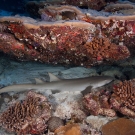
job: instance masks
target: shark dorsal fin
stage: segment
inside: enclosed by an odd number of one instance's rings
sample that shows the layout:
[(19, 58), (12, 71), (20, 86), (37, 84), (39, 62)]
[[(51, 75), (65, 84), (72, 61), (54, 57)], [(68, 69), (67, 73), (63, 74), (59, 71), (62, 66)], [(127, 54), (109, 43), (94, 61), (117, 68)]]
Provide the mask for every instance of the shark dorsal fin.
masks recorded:
[(62, 79), (60, 79), (51, 73), (48, 72), (49, 78), (50, 78), (50, 82), (56, 81), (60, 81)]
[(44, 81), (38, 78), (35, 78), (36, 85), (37, 84), (41, 84), (46, 83)]

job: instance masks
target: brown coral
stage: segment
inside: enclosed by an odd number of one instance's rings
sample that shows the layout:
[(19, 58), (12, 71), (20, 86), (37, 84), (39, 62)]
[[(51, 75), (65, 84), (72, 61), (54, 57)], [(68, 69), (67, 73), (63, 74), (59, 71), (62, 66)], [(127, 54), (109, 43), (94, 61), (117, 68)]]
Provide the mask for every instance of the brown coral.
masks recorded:
[(86, 43), (83, 47), (87, 50), (88, 55), (91, 56), (93, 62), (95, 61), (96, 63), (100, 63), (104, 61), (110, 61), (112, 62), (116, 60), (116, 61), (119, 60), (124, 59), (124, 58), (129, 56), (129, 52), (128, 49), (124, 46), (119, 46), (115, 44), (110, 42), (107, 38), (93, 38), (91, 42)]
[(124, 118), (119, 118), (119, 119), (112, 121), (106, 124), (102, 127), (102, 131), (103, 135), (133, 135), (135, 134), (135, 130), (134, 126), (135, 128), (135, 123), (131, 120)]
[(29, 91), (25, 100), (21, 102), (22, 101), (17, 101), (16, 103), (11, 106), (5, 111), (0, 115), (0, 120), (1, 126), (7, 130), (9, 132), (14, 132), (18, 134), (19, 135), (31, 133), (32, 134), (38, 134), (43, 133), (47, 126), (46, 123), (49, 118), (50, 118), (51, 114), (51, 110), (50, 105), (47, 100), (45, 96)]
[(115, 85), (114, 85), (113, 89), (113, 93), (110, 100), (111, 103), (113, 108), (125, 115), (132, 117), (135, 117), (135, 79), (131, 79), (133, 80), (126, 81), (126, 80)]

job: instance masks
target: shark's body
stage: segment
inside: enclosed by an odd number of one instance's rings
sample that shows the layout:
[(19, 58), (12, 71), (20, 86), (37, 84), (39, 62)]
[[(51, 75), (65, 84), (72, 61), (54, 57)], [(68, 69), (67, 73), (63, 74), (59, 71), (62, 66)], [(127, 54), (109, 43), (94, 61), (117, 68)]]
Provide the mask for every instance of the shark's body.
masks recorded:
[(107, 84), (113, 80), (113, 78), (108, 76), (96, 76), (83, 78), (71, 79), (60, 79), (53, 75), (54, 74), (49, 73), (50, 81), (51, 82), (43, 82), (37, 79), (36, 84), (20, 84), (12, 85), (5, 87), (1, 89), (0, 88), (0, 93), (9, 92), (13, 91), (18, 92), (34, 89), (39, 90), (45, 90), (49, 89), (53, 91), (84, 91), (84, 90), (86, 91), (82, 94), (86, 94), (84, 93), (87, 92), (86, 88), (96, 88), (104, 85)]

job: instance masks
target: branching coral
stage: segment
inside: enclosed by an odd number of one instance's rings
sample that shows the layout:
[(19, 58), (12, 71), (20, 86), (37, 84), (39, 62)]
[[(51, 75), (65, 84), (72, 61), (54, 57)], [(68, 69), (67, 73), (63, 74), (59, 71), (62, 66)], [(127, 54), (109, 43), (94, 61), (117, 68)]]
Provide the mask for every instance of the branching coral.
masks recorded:
[(32, 134), (39, 134), (44, 132), (47, 126), (46, 123), (49, 118), (50, 118), (51, 114), (51, 107), (47, 100), (45, 96), (38, 94), (34, 92), (30, 91), (30, 93), (29, 91), (25, 100), (21, 102), (22, 101), (17, 101), (16, 103), (11, 106), (5, 111), (0, 115), (0, 122), (1, 126), (7, 130), (9, 132), (14, 132), (18, 134), (19, 135), (31, 133)]
[(103, 91), (103, 92), (101, 91), (93, 93), (90, 93), (84, 96), (83, 100), (84, 106), (88, 109), (91, 114), (96, 115), (100, 115), (98, 114), (109, 116), (115, 116), (117, 111), (124, 115), (135, 118), (135, 79), (131, 79), (133, 80), (126, 81), (126, 80), (122, 82), (115, 84), (114, 84), (112, 92), (106, 91), (107, 92)]
[(112, 107), (113, 108), (118, 111), (125, 115), (132, 117), (135, 117), (135, 79), (132, 80), (126, 81), (124, 81), (119, 83), (115, 85), (114, 85), (113, 89), (113, 93), (110, 100)]

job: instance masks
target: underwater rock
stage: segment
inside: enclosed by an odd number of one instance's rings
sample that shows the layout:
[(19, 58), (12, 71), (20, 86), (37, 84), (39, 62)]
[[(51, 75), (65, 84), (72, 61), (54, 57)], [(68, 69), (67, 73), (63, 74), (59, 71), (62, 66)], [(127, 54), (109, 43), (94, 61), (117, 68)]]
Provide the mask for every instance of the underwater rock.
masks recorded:
[(91, 125), (92, 125), (93, 128), (100, 130), (100, 128), (104, 125), (109, 122), (109, 118), (107, 117), (99, 116), (95, 116), (91, 115), (86, 118), (86, 122)]
[(34, 93), (36, 92), (29, 91), (24, 101), (18, 101), (14, 103), (5, 111), (0, 115), (0, 126), (1, 126), (7, 131), (11, 133), (17, 133), (18, 135), (23, 134), (40, 134), (44, 132), (47, 127), (47, 125), (46, 123), (51, 116), (51, 106), (47, 100), (48, 99), (44, 96), (40, 94)]
[(86, 118), (86, 113), (84, 108), (82, 104), (82, 94), (79, 92), (78, 91), (74, 92), (65, 92), (67, 91), (59, 93), (54, 94), (52, 98), (51, 97), (51, 101), (54, 97), (55, 103), (53, 104), (52, 102), (52, 105), (55, 110), (53, 114), (53, 116), (56, 116), (62, 119), (71, 119), (78, 122), (79, 120), (79, 122)]
[[(82, 8), (80, 7), (84, 8), (84, 7), (89, 9), (100, 10), (108, 3), (104, 0), (89, 0), (91, 1), (83, 0), (76, 0), (78, 1), (74, 0), (70, 1), (72, 0), (51, 0), (53, 1), (49, 0), (45, 0), (47, 1), (38, 1), (40, 2), (34, 1), (28, 1), (26, 5), (28, 7), (30, 7), (30, 4), (34, 11), (35, 10), (39, 8), (41, 8), (45, 6), (45, 7), (49, 5), (49, 6), (54, 5), (67, 5), (76, 6)], [(31, 12), (29, 13), (35, 13), (31, 10), (27, 10)]]
[[(46, 23), (48, 22), (39, 22), (33, 19), (25, 17), (4, 17), (0, 19), (1, 25), (7, 25), (3, 32), (0, 33), (0, 39), (1, 43), (0, 50), (7, 54), (20, 60), (33, 60), (37, 61), (50, 63), (55, 64), (62, 64), (84, 66), (88, 67), (93, 65), (97, 65), (103, 63), (108, 63), (128, 58), (130, 55), (128, 48), (124, 45), (119, 45), (110, 41), (108, 37), (104, 37), (105, 33), (104, 34), (104, 29), (101, 31), (98, 24), (93, 19), (92, 23), (88, 22), (88, 18), (85, 22), (80, 20), (76, 21), (52, 22)], [(82, 12), (77, 9), (74, 8), (76, 12)], [(81, 17), (82, 20), (84, 19), (85, 13)]]
[(103, 135), (134, 135), (135, 133), (135, 128), (134, 130), (135, 124), (132, 120), (131, 120), (124, 118), (120, 118), (118, 119), (108, 123), (103, 126), (101, 132), (102, 130)]
[(126, 3), (117, 3), (115, 4), (109, 4), (109, 5), (105, 7), (105, 11), (108, 12), (113, 12), (122, 10), (126, 10), (129, 9), (127, 10), (131, 9), (135, 9), (135, 5)]
[(124, 75), (122, 71), (119, 70), (121, 69), (116, 68), (112, 69), (114, 68), (107, 70), (108, 71), (104, 71), (100, 74), (106, 76), (107, 76), (107, 75), (112, 77), (115, 78), (115, 77), (121, 80), (125, 80), (126, 77)]
[(95, 116), (100, 115), (104, 115), (109, 117), (113, 117), (116, 116), (116, 112), (112, 109), (111, 110), (111, 106), (109, 102), (110, 96), (111, 96), (109, 91), (98, 91), (96, 92), (91, 92), (83, 97), (83, 103), (84, 107), (88, 110), (90, 114)]
[(53, 132), (57, 129), (61, 127), (62, 126), (64, 126), (64, 121), (58, 117), (53, 116), (48, 120), (47, 124), (48, 122), (48, 129)]
[(31, 15), (29, 16), (36, 18), (40, 18), (40, 14), (38, 12), (40, 8), (44, 8), (44, 4), (41, 2), (33, 1), (29, 1), (26, 5), (26, 9), (29, 14)]

